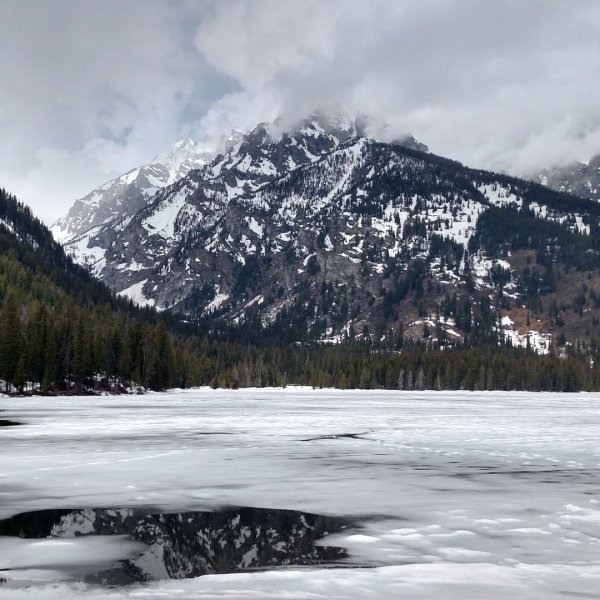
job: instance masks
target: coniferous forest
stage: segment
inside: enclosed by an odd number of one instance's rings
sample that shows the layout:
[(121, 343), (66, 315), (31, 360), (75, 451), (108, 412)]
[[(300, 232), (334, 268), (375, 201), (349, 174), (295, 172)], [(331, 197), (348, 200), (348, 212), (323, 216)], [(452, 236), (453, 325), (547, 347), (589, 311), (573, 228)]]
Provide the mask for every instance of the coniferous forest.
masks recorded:
[(257, 324), (249, 320), (245, 327), (232, 328), (212, 323), (189, 323), (175, 315), (140, 308), (118, 297), (86, 271), (72, 262), (42, 223), (20, 201), (0, 189), (0, 378), (4, 392), (78, 393), (146, 388), (154, 390), (205, 385), (216, 387), (283, 386), (290, 384), (343, 388), (418, 390), (428, 389), (590, 391), (600, 389), (599, 351), (595, 346), (542, 356), (526, 348), (514, 348), (493, 338), (474, 335), (451, 346), (436, 342), (387, 339), (385, 345), (351, 338), (337, 345), (285, 341), (281, 322), (257, 336)]

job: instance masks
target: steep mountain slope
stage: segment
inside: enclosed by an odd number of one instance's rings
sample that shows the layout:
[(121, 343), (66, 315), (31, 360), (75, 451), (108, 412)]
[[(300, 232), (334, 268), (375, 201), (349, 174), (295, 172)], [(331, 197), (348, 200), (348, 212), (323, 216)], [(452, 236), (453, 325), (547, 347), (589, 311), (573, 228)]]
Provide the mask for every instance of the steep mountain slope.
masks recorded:
[(181, 179), (190, 171), (204, 166), (214, 157), (214, 153), (200, 146), (193, 140), (188, 138), (179, 142), (165, 154), (155, 157), (152, 163), (134, 169), (106, 183), (75, 202), (68, 214), (53, 225), (52, 232), (57, 240), (80, 247), (85, 247), (85, 243), (100, 226), (109, 226), (116, 221), (132, 216), (145, 206), (148, 200), (156, 191)]
[[(202, 174), (170, 187), (166, 195), (177, 194), (177, 198), (170, 198), (157, 209), (150, 208), (160, 194), (148, 202), (148, 207), (138, 211), (136, 215), (149, 214), (140, 232), (141, 237), (153, 236), (174, 241), (181, 230), (175, 220), (195, 220), (194, 206), (187, 206), (183, 211), (189, 184), (193, 188), (199, 184), (207, 190), (208, 213), (223, 199), (227, 202), (245, 194), (251, 194), (263, 186), (278, 179), (304, 165), (313, 164), (342, 145), (360, 139), (369, 126), (369, 120), (363, 117), (353, 120), (337, 116), (313, 115), (291, 133), (280, 133), (276, 125), (262, 124), (246, 136), (240, 136), (228, 145), (228, 151), (204, 169)], [(129, 287), (120, 275), (124, 265), (120, 259), (116, 264), (112, 249), (119, 246), (122, 230), (127, 229), (126, 238), (136, 225), (130, 227), (132, 208), (120, 209), (120, 219), (110, 217), (102, 222), (104, 215), (97, 211), (93, 216), (93, 221), (104, 224), (89, 230), (84, 236), (75, 237), (66, 243), (67, 249), (80, 264), (85, 264), (119, 292)], [(125, 294), (139, 302), (153, 305), (157, 299), (145, 297), (140, 293), (139, 280)], [(426, 146), (408, 135), (401, 142), (402, 146), (427, 151)], [(132, 259), (131, 270), (142, 269), (141, 264)], [(74, 206), (71, 212), (81, 215), (78, 206)], [(144, 250), (137, 252), (133, 245), (131, 249), (136, 254), (143, 254)], [(161, 297), (157, 305), (163, 307), (165, 303)], [(164, 251), (159, 240), (159, 254)], [(153, 255), (157, 251), (148, 248)]]
[[(53, 233), (66, 247), (78, 263), (89, 267), (98, 275), (104, 267), (103, 257), (104, 251), (112, 241), (114, 228), (121, 229), (131, 217), (143, 209), (158, 190), (181, 179), (193, 168), (201, 168), (211, 154), (199, 150), (192, 140), (184, 140), (166, 155), (159, 157), (150, 165), (130, 171), (74, 203), (67, 216), (57, 221), (53, 227)], [(267, 180), (272, 180), (308, 161), (312, 161), (336, 147), (339, 143), (365, 136), (367, 131), (376, 130), (385, 131), (385, 127), (364, 115), (353, 120), (340, 116), (314, 115), (293, 133), (293, 143), (299, 142), (298, 148), (287, 149), (285, 140), (290, 136), (279, 133), (280, 125), (263, 124), (246, 136), (240, 130), (234, 130), (223, 142), (226, 154), (238, 154), (240, 147), (243, 151), (252, 146), (256, 147), (273, 138), (280, 138), (279, 151), (282, 156), (286, 154), (285, 160), (272, 156), (272, 173), (261, 172), (262, 164), (252, 165), (246, 173), (246, 164), (233, 164), (225, 166), (236, 186), (238, 182), (249, 183), (249, 189), (253, 189)], [(397, 142), (406, 147), (427, 152), (428, 147), (407, 134)]]
[(557, 167), (545, 170), (535, 179), (544, 185), (556, 190), (595, 200), (600, 200), (600, 154), (592, 157), (588, 164), (582, 163), (576, 163), (562, 167)]
[(502, 339), (548, 353), (552, 344), (594, 338), (598, 319), (599, 205), (528, 182), (482, 171), (399, 144), (384, 143), (363, 137), (355, 121), (313, 115), (297, 128), (284, 134), (264, 123), (208, 165), (160, 191), (137, 213), (91, 235), (86, 252), (97, 254), (93, 270), (115, 290), (143, 304), (185, 312), (192, 318), (213, 319), (253, 328), (263, 336), (291, 340), (315, 339), (338, 341), (364, 336), (372, 340), (427, 339), (443, 344), (486, 343)]
[[(0, 187), (0, 247), (4, 260), (17, 262), (21, 267), (31, 271), (31, 276), (41, 276), (62, 292), (74, 296), (80, 296), (94, 302), (106, 302), (115, 307), (126, 308), (127, 304), (117, 299), (107, 286), (93, 277), (87, 270), (76, 264), (66, 255), (62, 246), (55, 241), (50, 231), (31, 213), (30, 209)], [(5, 286), (2, 291), (8, 292)]]

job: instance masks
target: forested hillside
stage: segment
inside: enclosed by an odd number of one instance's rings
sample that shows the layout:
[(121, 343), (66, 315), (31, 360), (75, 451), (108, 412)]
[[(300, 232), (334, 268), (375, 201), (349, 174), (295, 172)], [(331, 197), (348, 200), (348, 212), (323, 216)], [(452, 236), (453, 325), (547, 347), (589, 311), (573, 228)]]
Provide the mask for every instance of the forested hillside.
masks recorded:
[[(0, 189), (0, 381), (4, 392), (72, 393), (131, 390), (138, 386), (155, 390), (202, 385), (217, 387), (277, 386), (295, 383), (320, 387), (405, 389), (461, 389), (600, 390), (599, 352), (596, 346), (570, 347), (541, 356), (526, 348), (514, 348), (499, 336), (490, 335), (488, 325), (493, 316), (485, 302), (468, 309), (450, 297), (442, 311), (470, 323), (470, 334), (450, 345), (444, 341), (443, 329), (435, 327), (419, 342), (392, 331), (379, 342), (349, 332), (339, 345), (294, 341), (295, 334), (303, 331), (301, 312), (287, 311), (266, 328), (252, 312), (237, 326), (211, 319), (192, 325), (174, 315), (162, 314), (148, 308), (142, 309), (117, 296), (85, 270), (74, 264), (40, 221), (13, 196)], [(410, 272), (398, 294), (424, 286), (421, 274)], [(326, 302), (331, 286), (325, 285), (322, 295)], [(335, 314), (331, 304), (320, 308)], [(491, 230), (488, 243), (494, 243)]]
[(161, 389), (198, 383), (198, 361), (195, 354), (168, 330), (164, 320), (151, 310), (138, 308), (125, 300), (117, 298), (108, 288), (68, 258), (47, 229), (28, 209), (4, 190), (0, 190), (0, 378), (6, 391), (39, 388), (49, 391), (99, 389), (120, 389), (131, 382), (152, 389)]

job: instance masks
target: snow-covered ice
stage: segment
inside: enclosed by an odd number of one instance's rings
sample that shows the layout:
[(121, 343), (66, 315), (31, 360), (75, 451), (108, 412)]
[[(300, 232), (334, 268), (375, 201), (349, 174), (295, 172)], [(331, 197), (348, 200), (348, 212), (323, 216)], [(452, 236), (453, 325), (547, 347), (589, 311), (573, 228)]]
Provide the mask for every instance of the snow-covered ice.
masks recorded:
[[(233, 505), (290, 509), (346, 517), (357, 525), (324, 539), (328, 545), (344, 546), (349, 551), (348, 568), (293, 568), (154, 582), (110, 589), (57, 580), (57, 564), (87, 564), (90, 555), (104, 561), (114, 548), (114, 560), (134, 552), (136, 546), (121, 539), (87, 536), (65, 540), (28, 540), (0, 537), (0, 568), (13, 568), (0, 574), (9, 580), (0, 590), (0, 598), (137, 598), (243, 598), (514, 599), (597, 598), (600, 587), (600, 396), (593, 394), (540, 394), (510, 393), (339, 391), (290, 388), (283, 390), (194, 390), (130, 397), (0, 398), (3, 417), (26, 425), (0, 428), (0, 519), (35, 509), (144, 506), (170, 510), (204, 510)], [(54, 542), (59, 551), (50, 561), (44, 559)]]

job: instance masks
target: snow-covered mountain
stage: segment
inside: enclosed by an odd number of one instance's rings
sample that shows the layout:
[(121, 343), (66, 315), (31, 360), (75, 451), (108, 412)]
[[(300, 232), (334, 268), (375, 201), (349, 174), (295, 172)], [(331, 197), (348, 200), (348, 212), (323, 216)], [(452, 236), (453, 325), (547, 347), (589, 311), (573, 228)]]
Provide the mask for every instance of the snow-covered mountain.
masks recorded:
[[(68, 214), (54, 224), (52, 231), (79, 263), (88, 267), (100, 277), (105, 266), (103, 259), (105, 251), (111, 244), (116, 232), (126, 226), (131, 218), (147, 206), (158, 191), (180, 180), (192, 170), (208, 165), (212, 153), (200, 149), (190, 138), (177, 144), (166, 154), (157, 156), (151, 164), (130, 171), (100, 187), (74, 203)], [(336, 115), (313, 115), (296, 128), (292, 135), (280, 131), (279, 125), (264, 123), (248, 134), (235, 130), (224, 140), (225, 156), (234, 157), (231, 163), (216, 161), (216, 173), (223, 165), (225, 180), (235, 182), (235, 186), (228, 186), (228, 197), (237, 195), (233, 188), (243, 182), (249, 191), (308, 162), (313, 162), (343, 143), (366, 136), (367, 132), (382, 126), (364, 115), (354, 119)], [(408, 135), (401, 138), (399, 142), (409, 148), (427, 151), (427, 147)], [(261, 158), (262, 147), (277, 142), (270, 158)], [(239, 157), (245, 152), (243, 160)]]
[(589, 163), (574, 163), (566, 166), (547, 169), (538, 175), (535, 179), (544, 185), (556, 190), (595, 200), (600, 201), (600, 153), (590, 159)]
[[(560, 276), (574, 296), (581, 291), (572, 269), (596, 269), (600, 250), (596, 246), (600, 205), (559, 193), (534, 183), (467, 167), (424, 151), (424, 147), (409, 136), (396, 144), (368, 138), (364, 120), (312, 114), (296, 127), (284, 132), (277, 125), (261, 124), (203, 167), (156, 192), (135, 215), (128, 214), (67, 245), (70, 250), (115, 290), (141, 304), (185, 312), (192, 317), (220, 318), (231, 324), (251, 323), (280, 332), (285, 328), (291, 339), (337, 340), (366, 334), (375, 340), (409, 336), (458, 342), (468, 336), (500, 335), (518, 345), (532, 345), (545, 352), (556, 335), (572, 332), (570, 309), (582, 320), (577, 334), (588, 331), (593, 319), (562, 294), (558, 295), (556, 281)], [(544, 311), (548, 302), (557, 307), (551, 314)]]
[(151, 163), (134, 169), (102, 185), (74, 203), (68, 214), (57, 221), (51, 228), (56, 239), (66, 244), (74, 244), (84, 248), (86, 242), (101, 226), (108, 227), (117, 220), (122, 220), (137, 213), (158, 190), (179, 180), (191, 171), (207, 164), (214, 156), (214, 152), (200, 146), (191, 137), (178, 142), (166, 153), (156, 156)]

